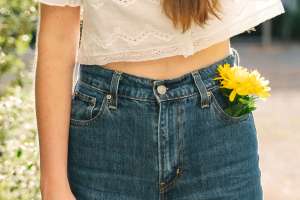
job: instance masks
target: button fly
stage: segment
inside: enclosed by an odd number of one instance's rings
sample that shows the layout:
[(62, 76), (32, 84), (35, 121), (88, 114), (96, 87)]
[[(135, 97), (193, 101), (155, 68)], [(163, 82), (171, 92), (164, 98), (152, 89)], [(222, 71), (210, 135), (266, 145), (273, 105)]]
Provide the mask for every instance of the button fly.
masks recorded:
[(166, 86), (162, 85), (159, 85), (157, 88), (158, 93), (161, 94), (165, 94), (167, 90)]

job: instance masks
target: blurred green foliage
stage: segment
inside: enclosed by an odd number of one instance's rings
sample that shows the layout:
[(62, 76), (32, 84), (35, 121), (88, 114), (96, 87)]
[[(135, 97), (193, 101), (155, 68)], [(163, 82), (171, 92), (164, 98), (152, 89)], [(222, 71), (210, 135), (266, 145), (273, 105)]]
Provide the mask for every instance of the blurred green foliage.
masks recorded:
[(297, 0), (297, 4), (296, 2), (293, 8), (293, 9), (287, 7), (286, 9), (286, 13), (277, 17), (273, 22), (273, 33), (274, 35), (282, 40), (300, 40), (300, 0)]
[(30, 93), (19, 86), (13, 86), (15, 87), (10, 87), (6, 90), (6, 94), (0, 98), (0, 179), (0, 200), (36, 200), (41, 199), (39, 185), (39, 165), (38, 142), (34, 117), (34, 106), (33, 89)]
[[(300, 41), (300, 0), (288, 0), (294, 2), (291, 7), (284, 4), (285, 9), (285, 13), (282, 14), (275, 17), (271, 19), (272, 23), (272, 35), (274, 39), (280, 41), (280, 42), (291, 41)], [(261, 37), (263, 29), (263, 23), (262, 23), (255, 27), (256, 31), (251, 31), (251, 33), (245, 32), (241, 34), (234, 38), (240, 41), (250, 39), (261, 39)], [(284, 2), (284, 0), (281, 1)]]
[(38, 11), (36, 2), (32, 0), (0, 0), (0, 78), (8, 74), (15, 77), (11, 83), (13, 85), (23, 85), (25, 79), (24, 74), (24, 70), (25, 66), (23, 61), (21, 60), (20, 56), (26, 52), (32, 40), (32, 36), (36, 29), (37, 15)]
[(35, 200), (40, 199), (39, 180), (39, 163), (38, 146), (34, 111), (34, 99), (33, 90), (29, 92), (27, 86), (31, 88), (33, 77), (29, 73), (23, 61), (22, 57), (28, 50), (32, 42), (34, 34), (35, 35), (38, 11), (37, 3), (32, 0), (0, 0), (0, 82), (3, 77), (8, 76), (13, 77), (4, 91), (1, 91), (0, 100), (0, 200)]

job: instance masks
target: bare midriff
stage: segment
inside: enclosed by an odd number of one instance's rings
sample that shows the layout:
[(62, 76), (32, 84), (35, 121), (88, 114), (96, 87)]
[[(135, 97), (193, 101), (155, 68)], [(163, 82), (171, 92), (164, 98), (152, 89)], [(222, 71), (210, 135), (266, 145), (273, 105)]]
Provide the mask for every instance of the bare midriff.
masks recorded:
[(113, 62), (103, 65), (106, 68), (123, 72), (137, 76), (142, 77), (160, 80), (166, 79), (170, 79), (178, 77), (195, 70), (207, 67), (212, 64), (226, 57), (230, 54), (230, 39), (217, 43), (205, 49), (199, 51), (190, 56), (185, 58), (183, 55), (179, 55), (152, 60), (138, 61)]

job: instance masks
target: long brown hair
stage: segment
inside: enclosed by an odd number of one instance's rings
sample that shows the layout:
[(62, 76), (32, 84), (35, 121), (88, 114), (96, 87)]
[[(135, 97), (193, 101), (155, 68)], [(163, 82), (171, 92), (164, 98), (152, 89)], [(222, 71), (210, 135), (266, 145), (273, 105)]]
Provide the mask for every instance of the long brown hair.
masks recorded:
[(219, 19), (220, 19), (218, 12), (220, 11), (219, 2), (218, 0), (162, 0), (162, 6), (163, 10), (167, 17), (171, 19), (173, 23), (174, 27), (178, 28), (178, 25), (180, 25), (182, 29), (182, 32), (184, 32), (190, 28), (193, 21), (199, 25), (202, 26), (206, 23), (209, 18), (210, 14), (211, 14)]

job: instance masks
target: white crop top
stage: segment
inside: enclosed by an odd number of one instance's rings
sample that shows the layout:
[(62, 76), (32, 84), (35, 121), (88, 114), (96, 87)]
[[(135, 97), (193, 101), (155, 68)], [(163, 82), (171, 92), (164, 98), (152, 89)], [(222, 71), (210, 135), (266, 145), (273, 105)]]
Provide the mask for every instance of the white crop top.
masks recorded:
[(123, 61), (139, 61), (148, 60), (177, 55), (189, 56), (200, 50), (222, 41), (253, 28), (263, 22), (285, 12), (284, 8), (280, 0), (219, 0), (222, 11), (221, 15), (222, 21), (212, 17), (203, 28), (194, 23), (189, 31), (182, 33), (183, 30), (174, 28), (171, 20), (165, 16), (160, 5), (160, 0), (38, 0), (39, 2), (58, 6), (83, 6), (83, 21), (81, 41), (77, 53), (77, 62), (85, 64), (106, 64), (110, 62)]

